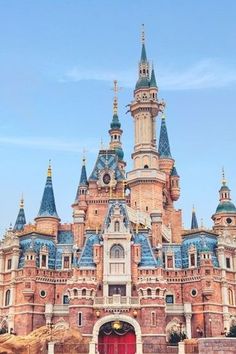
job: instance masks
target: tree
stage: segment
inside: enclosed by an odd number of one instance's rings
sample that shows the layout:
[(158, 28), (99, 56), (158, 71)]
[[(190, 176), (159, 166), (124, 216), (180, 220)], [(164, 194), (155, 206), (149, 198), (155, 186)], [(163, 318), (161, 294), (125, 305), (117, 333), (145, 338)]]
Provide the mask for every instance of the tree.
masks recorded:
[(232, 325), (230, 328), (230, 330), (228, 334), (225, 336), (230, 337), (236, 337), (236, 325)]

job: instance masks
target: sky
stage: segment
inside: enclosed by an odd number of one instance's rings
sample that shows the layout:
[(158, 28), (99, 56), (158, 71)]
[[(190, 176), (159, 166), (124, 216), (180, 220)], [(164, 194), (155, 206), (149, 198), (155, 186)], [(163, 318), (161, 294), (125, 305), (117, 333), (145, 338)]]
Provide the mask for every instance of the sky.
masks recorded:
[(119, 93), (119, 116), (124, 132), (122, 137), (128, 172), (132, 167), (131, 155), (133, 147), (133, 123), (126, 106), (131, 101), (138, 73), (138, 63), (141, 51), (140, 36), (141, 24), (145, 24), (146, 47), (148, 59), (154, 65), (159, 89), (159, 97), (166, 101), (166, 119), (172, 155), (181, 179), (181, 197), (175, 207), (183, 209), (183, 220), (186, 228), (190, 227), (191, 211), (194, 203), (199, 223), (202, 217), (204, 226), (212, 227), (211, 217), (218, 205), (218, 191), (221, 184), (221, 170), (224, 165), (226, 178), (231, 189), (232, 198), (236, 203), (236, 122), (236, 19), (236, 0), (151, 0), (147, 2), (120, 0), (39, 0), (0, 0), (0, 197), (0, 236), (15, 221), (22, 192), (25, 200), (25, 210), (27, 221), (32, 223), (38, 212), (45, 183), (48, 160), (52, 160), (54, 191), (58, 213), (63, 222), (72, 222), (72, 207), (80, 175), (83, 150), (86, 150), (88, 175), (92, 171), (102, 139), (105, 146), (109, 143), (108, 129), (112, 118), (113, 80), (117, 79), (122, 88)]

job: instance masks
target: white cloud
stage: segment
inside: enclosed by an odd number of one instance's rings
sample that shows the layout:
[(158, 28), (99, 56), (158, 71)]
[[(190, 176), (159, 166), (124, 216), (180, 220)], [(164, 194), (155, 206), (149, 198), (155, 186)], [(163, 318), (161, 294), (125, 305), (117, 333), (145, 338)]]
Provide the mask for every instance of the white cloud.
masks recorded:
[[(158, 71), (156, 68), (156, 76), (159, 87), (163, 90), (189, 90), (194, 89), (217, 88), (230, 86), (236, 83), (236, 69), (229, 66), (216, 59), (206, 59), (192, 65), (181, 70), (159, 66)], [(101, 69), (92, 70), (85, 70), (78, 67), (74, 67), (66, 73), (60, 81), (63, 82), (78, 82), (88, 80), (111, 82), (114, 78), (118, 80), (122, 86), (133, 88), (137, 77), (136, 72), (131, 70), (123, 71), (105, 71)]]
[(97, 153), (97, 148), (92, 141), (80, 141), (80, 143), (75, 142), (71, 141), (64, 141), (49, 137), (45, 138), (41, 137), (32, 137), (28, 138), (24, 137), (0, 137), (0, 145), (13, 145), (24, 148), (31, 148), (48, 150), (68, 152), (81, 153), (85, 147), (89, 146), (89, 152), (93, 153)]

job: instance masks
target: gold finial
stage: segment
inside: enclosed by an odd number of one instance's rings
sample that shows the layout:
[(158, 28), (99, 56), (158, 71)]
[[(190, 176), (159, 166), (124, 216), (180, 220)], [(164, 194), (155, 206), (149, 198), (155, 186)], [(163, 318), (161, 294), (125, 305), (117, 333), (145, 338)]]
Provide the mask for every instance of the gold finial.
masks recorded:
[(114, 116), (116, 114), (118, 114), (118, 90), (119, 92), (122, 88), (118, 86), (118, 81), (116, 80), (113, 81), (114, 84), (112, 89), (114, 92), (113, 108), (113, 112)]
[(194, 203), (192, 207), (192, 212), (195, 213), (195, 208)]
[(51, 164), (51, 160), (50, 158), (49, 163), (47, 174), (47, 177), (52, 177), (52, 171)]
[(23, 209), (24, 207), (24, 202), (23, 193), (22, 193), (20, 201), (20, 209)]
[(162, 118), (164, 121), (166, 117), (164, 112), (163, 110), (161, 118)]
[(84, 167), (86, 164), (86, 155), (87, 151), (84, 147), (83, 152), (83, 156), (82, 160)]
[(141, 43), (144, 44), (145, 44), (145, 37), (144, 24), (142, 24), (141, 38)]
[(226, 182), (225, 176), (224, 167), (222, 167), (222, 184), (225, 185), (226, 185), (227, 181)]

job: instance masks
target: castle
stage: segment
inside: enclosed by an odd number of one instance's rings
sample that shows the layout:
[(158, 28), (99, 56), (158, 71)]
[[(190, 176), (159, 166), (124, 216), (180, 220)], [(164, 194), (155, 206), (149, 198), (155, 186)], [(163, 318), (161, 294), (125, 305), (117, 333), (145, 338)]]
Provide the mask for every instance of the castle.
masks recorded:
[[(122, 130), (118, 114), (117, 81), (114, 88), (113, 115), (109, 130), (110, 140), (109, 149), (102, 148), (98, 153), (94, 168), (88, 177), (84, 159), (77, 191), (73, 205), (73, 223), (63, 225), (57, 213), (53, 189), (51, 164), (49, 168), (40, 208), (33, 224), (27, 224), (22, 199), (15, 225), (7, 231), (0, 243), (0, 328), (22, 335), (48, 323), (61, 328), (77, 327), (83, 336), (89, 338), (89, 354), (106, 353), (106, 348), (121, 345), (119, 353), (140, 354), (159, 352), (156, 348), (165, 348), (172, 333), (185, 333), (188, 338), (220, 335), (234, 323), (236, 314), (236, 206), (231, 202), (230, 190), (224, 177), (219, 192), (219, 203), (212, 217), (214, 227), (210, 230), (199, 227), (194, 209), (192, 215), (191, 229), (183, 230), (181, 211), (173, 208), (180, 195), (180, 179), (170, 148), (164, 111), (165, 103), (159, 100), (154, 68), (151, 69), (147, 57), (143, 33), (137, 83), (129, 108), (134, 124), (134, 146), (132, 154), (133, 168), (127, 173), (122, 146)], [(156, 137), (156, 121), (160, 126), (160, 136)], [(116, 353), (113, 348), (108, 353)]]

